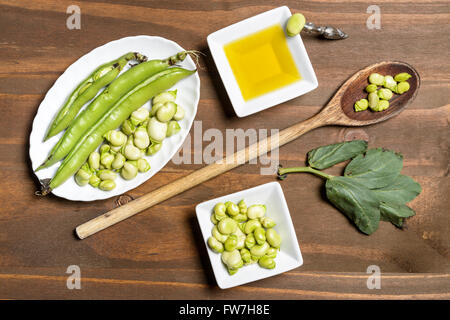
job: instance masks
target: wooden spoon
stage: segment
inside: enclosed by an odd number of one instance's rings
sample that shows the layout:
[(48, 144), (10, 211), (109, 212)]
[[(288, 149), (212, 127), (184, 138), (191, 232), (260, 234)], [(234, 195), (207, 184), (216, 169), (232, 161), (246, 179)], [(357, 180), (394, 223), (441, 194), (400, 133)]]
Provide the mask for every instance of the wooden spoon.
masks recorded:
[[(76, 233), (81, 240), (93, 234), (132, 216), (165, 200), (183, 192), (220, 174), (232, 169), (291, 141), (299, 137), (305, 133), (315, 128), (330, 125), (355, 126), (363, 126), (377, 123), (388, 119), (400, 113), (416, 97), (420, 84), (420, 77), (414, 68), (406, 63), (385, 61), (368, 66), (355, 74), (344, 83), (325, 107), (316, 115), (302, 122), (298, 123), (279, 132), (278, 139), (272, 136), (262, 140), (225, 158), (166, 185), (124, 205), (120, 206), (81, 225), (76, 228)], [(374, 112), (367, 110), (360, 112), (354, 112), (354, 104), (357, 100), (367, 97), (364, 89), (368, 84), (368, 76), (375, 72), (385, 75), (395, 75), (399, 73), (406, 72), (413, 76), (408, 81), (411, 89), (402, 95), (395, 95), (390, 101), (390, 106), (387, 110), (380, 112)]]

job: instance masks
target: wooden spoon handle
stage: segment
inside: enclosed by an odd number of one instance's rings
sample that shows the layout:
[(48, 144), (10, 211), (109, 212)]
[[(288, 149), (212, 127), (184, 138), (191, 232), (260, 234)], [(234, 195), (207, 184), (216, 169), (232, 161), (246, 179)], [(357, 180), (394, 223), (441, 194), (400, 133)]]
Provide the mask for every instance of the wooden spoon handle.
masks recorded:
[(328, 124), (325, 118), (319, 113), (311, 118), (287, 128), (283, 130), (277, 135), (263, 139), (221, 160), (197, 170), (186, 176), (170, 183), (124, 205), (116, 208), (93, 219), (81, 225), (76, 228), (76, 233), (81, 240), (95, 233), (111, 226), (157, 204), (189, 189), (208, 180), (262, 155), (299, 137), (305, 133), (315, 128)]

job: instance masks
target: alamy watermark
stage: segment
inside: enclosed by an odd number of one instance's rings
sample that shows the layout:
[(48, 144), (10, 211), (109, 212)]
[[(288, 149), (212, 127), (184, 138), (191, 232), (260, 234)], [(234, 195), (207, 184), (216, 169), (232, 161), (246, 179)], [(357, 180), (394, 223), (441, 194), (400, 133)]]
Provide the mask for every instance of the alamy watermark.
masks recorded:
[(79, 6), (75, 5), (71, 5), (67, 7), (66, 12), (66, 13), (71, 15), (66, 19), (66, 25), (69, 30), (77, 29), (81, 29), (81, 10)]
[(381, 289), (381, 271), (379, 266), (375, 265), (369, 265), (367, 269), (367, 274), (371, 274), (370, 275), (367, 280), (367, 288), (371, 290), (376, 289)]
[(370, 5), (367, 9), (366, 13), (371, 14), (368, 18), (366, 22), (366, 25), (369, 30), (380, 29), (381, 29), (381, 10), (379, 6), (377, 5)]
[(81, 270), (79, 266), (77, 265), (71, 265), (67, 267), (66, 273), (71, 275), (66, 279), (66, 285), (69, 290), (77, 289), (81, 289)]
[[(211, 164), (215, 162), (230, 164), (241, 164), (245, 163), (247, 158), (243, 152), (239, 153), (240, 150), (244, 150), (248, 146), (254, 145), (259, 141), (265, 141), (266, 138), (270, 137), (270, 146), (266, 143), (259, 143), (254, 150), (260, 156), (247, 161), (251, 164), (258, 164), (258, 159), (261, 166), (260, 171), (261, 175), (270, 175), (276, 173), (279, 163), (279, 153), (278, 149), (279, 143), (279, 129), (271, 129), (269, 134), (269, 129), (258, 129), (250, 128), (245, 130), (240, 128), (236, 129), (226, 129), (224, 134), (221, 130), (214, 128), (210, 128), (203, 131), (202, 125), (202, 121), (194, 121), (192, 135), (189, 134), (180, 150), (172, 157), (172, 162), (177, 165), (182, 164)], [(203, 149), (203, 142), (210, 142), (208, 143)], [(232, 155), (236, 152), (240, 155), (236, 157)], [(270, 149), (273, 149), (270, 153)]]

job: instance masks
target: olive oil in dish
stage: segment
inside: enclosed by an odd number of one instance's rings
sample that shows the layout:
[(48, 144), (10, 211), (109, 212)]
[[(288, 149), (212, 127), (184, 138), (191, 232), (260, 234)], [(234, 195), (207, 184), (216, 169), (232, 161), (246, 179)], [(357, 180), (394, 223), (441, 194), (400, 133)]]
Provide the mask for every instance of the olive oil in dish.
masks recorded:
[(233, 41), (223, 46), (224, 50), (245, 102), (249, 100), (291, 84), (301, 80), (301, 76), (297, 68), (287, 44), (286, 36), (280, 24), (276, 24), (265, 29)]

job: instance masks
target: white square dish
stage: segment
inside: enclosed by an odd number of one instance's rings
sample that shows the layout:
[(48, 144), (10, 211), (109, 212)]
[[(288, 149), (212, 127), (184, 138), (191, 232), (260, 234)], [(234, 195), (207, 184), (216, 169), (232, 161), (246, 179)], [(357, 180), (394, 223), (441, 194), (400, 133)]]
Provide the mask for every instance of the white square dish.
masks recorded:
[[(279, 183), (272, 182), (214, 199), (201, 203), (196, 206), (196, 214), (218, 286), (222, 289), (229, 288), (265, 278), (283, 273), (303, 265), (303, 260), (292, 221), (283, 192)], [(207, 240), (211, 235), (211, 231), (214, 226), (210, 219), (211, 214), (216, 203), (230, 201), (237, 203), (243, 198), (248, 206), (255, 204), (265, 204), (267, 208), (266, 215), (274, 220), (277, 224), (274, 228), (280, 235), (282, 239), (282, 244), (275, 260), (277, 266), (273, 269), (265, 269), (256, 264), (244, 266), (234, 275), (230, 275), (221, 260), (221, 255), (212, 251), (207, 244)]]
[(207, 42), (216, 65), (228, 95), (235, 111), (238, 117), (244, 117), (276, 105), (304, 94), (313, 90), (318, 86), (318, 82), (300, 35), (292, 37), (286, 36), (287, 44), (290, 52), (298, 70), (302, 78), (298, 81), (252, 99), (245, 101), (225, 53), (223, 46), (233, 41), (280, 23), (283, 31), (291, 13), (287, 5), (277, 8), (244, 20), (208, 35)]

